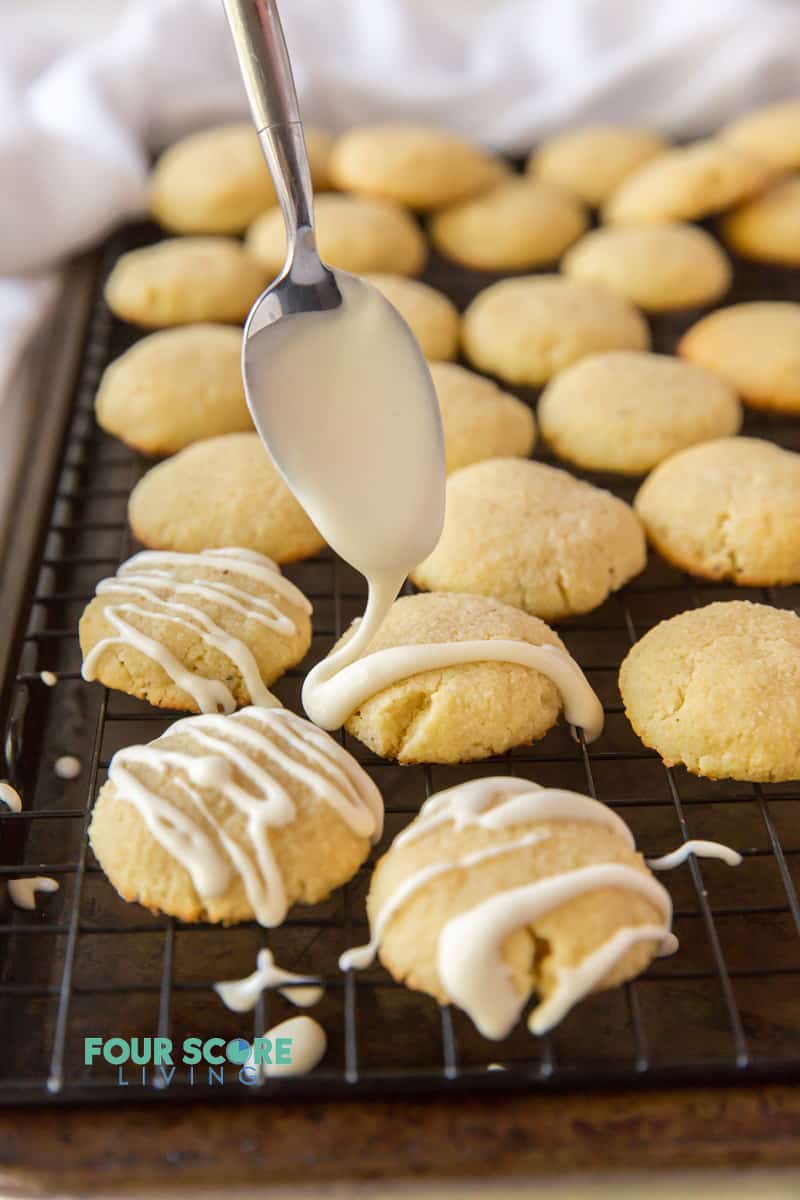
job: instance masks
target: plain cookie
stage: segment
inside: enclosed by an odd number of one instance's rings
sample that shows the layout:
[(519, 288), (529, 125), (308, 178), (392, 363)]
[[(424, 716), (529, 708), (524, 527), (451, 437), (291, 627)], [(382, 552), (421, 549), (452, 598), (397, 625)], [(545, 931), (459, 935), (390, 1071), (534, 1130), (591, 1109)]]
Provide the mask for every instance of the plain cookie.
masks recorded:
[(375, 286), (402, 316), (415, 336), (426, 359), (433, 361), (451, 360), (457, 356), (460, 328), (460, 316), (453, 302), (443, 293), (425, 283), (399, 275), (372, 273), (364, 277)]
[(649, 329), (643, 316), (628, 302), (602, 287), (582, 281), (565, 279), (557, 275), (532, 275), (498, 282), (480, 292), (467, 309), (462, 320), (462, 341), (465, 355), (473, 365), (512, 384), (537, 386), (546, 382), (558, 371), (584, 356), (604, 350), (621, 349), (646, 350), (650, 343)]
[(634, 170), (668, 148), (668, 142), (652, 131), (625, 125), (594, 125), (568, 130), (544, 141), (539, 149), (532, 153), (527, 164), (527, 171), (548, 183), (564, 189), (592, 207), (599, 207), (616, 187)]
[(727, 142), (716, 140), (706, 140), (670, 150), (646, 163), (632, 174), (612, 193), (603, 210), (603, 220), (610, 223), (637, 224), (700, 220), (741, 202), (766, 187), (775, 171), (765, 162)]
[(429, 232), (433, 244), (444, 256), (470, 268), (487, 271), (516, 271), (554, 263), (587, 228), (587, 215), (581, 204), (568, 194), (529, 178), (515, 177), (480, 195), (438, 212), (430, 219)]
[(773, 782), (800, 779), (800, 618), (791, 611), (743, 601), (713, 603), (663, 621), (636, 643), (621, 665), (619, 684), (627, 716), (640, 739), (660, 755), (667, 766), (682, 764), (692, 773), (714, 779)]
[(558, 456), (587, 470), (619, 472), (634, 475), (645, 473), (670, 455), (692, 444), (738, 432), (743, 416), (738, 398), (731, 386), (711, 372), (665, 355), (620, 351), (587, 357), (559, 374), (546, 387), (539, 400), (537, 412), (542, 435)]
[(448, 478), (444, 530), (433, 553), (410, 574), (416, 586), (430, 591), (472, 593), (496, 598), (547, 620), (557, 620), (597, 608), (605, 599), (643, 569), (646, 561), (645, 537), (636, 515), (626, 503), (609, 493), (546, 464), (520, 459), (492, 459), (461, 469)]
[(197, 442), (148, 471), (132, 491), (127, 514), (136, 539), (146, 547), (192, 553), (209, 548), (235, 546), (255, 550), (282, 564), (311, 556), (324, 546), (323, 539), (283, 481), (264, 448), (257, 433), (230, 434)]
[(761, 195), (747, 202), (727, 215), (721, 222), (721, 232), (728, 246), (736, 253), (748, 259), (791, 267), (800, 266), (800, 176), (793, 176), (774, 185)]
[(689, 329), (678, 345), (678, 353), (687, 360), (717, 373), (734, 387), (744, 401), (754, 408), (790, 413), (800, 412), (800, 304), (791, 302), (762, 301), (734, 305), (717, 311), (705, 317)]
[[(356, 274), (383, 272), (405, 275), (416, 275), (423, 269), (427, 254), (425, 239), (413, 218), (401, 208), (384, 201), (325, 193), (314, 201), (317, 245), (321, 257), (328, 265)], [(271, 279), (283, 269), (286, 253), (285, 227), (282, 212), (277, 207), (261, 215), (248, 230), (246, 244), (248, 252)]]
[(689, 573), (716, 580), (729, 579), (742, 586), (773, 586), (800, 582), (800, 456), (763, 440), (751, 438), (724, 438), (685, 450), (660, 465), (643, 484), (635, 500), (635, 508), (655, 549), (670, 563)]
[(723, 128), (719, 137), (726, 141), (764, 159), (779, 170), (800, 169), (800, 99), (795, 98), (762, 107), (744, 115)]
[(95, 400), (96, 419), (102, 428), (145, 455), (166, 455), (176, 452), (192, 442), (217, 435), (252, 429), (252, 423), (246, 403), (241, 371), (241, 330), (225, 325), (198, 324), (154, 333), (141, 339), (105, 369)]
[(123, 320), (150, 328), (201, 322), (221, 322), (242, 323), (267, 281), (267, 276), (236, 239), (221, 237), (183, 237), (170, 239), (124, 254), (117, 261), (105, 285), (105, 300), (112, 312)]
[(341, 190), (390, 201), (418, 211), (426, 211), (455, 203), (491, 186), (509, 173), (507, 166), (482, 148), (446, 131), (427, 126), (402, 123), (387, 123), (361, 126), (344, 133), (334, 144), (329, 165), (333, 185)]
[(444, 431), (446, 469), (448, 473), (483, 459), (510, 456), (528, 457), (536, 439), (536, 422), (531, 408), (515, 397), (503, 391), (491, 380), (454, 363), (432, 363), (431, 372), (441, 412)]
[(661, 226), (635, 226), (601, 227), (590, 232), (568, 251), (561, 264), (561, 271), (569, 277), (601, 284), (648, 312), (663, 312), (709, 304), (717, 300), (729, 290), (733, 271), (728, 258), (714, 238), (703, 230), (687, 224), (674, 223)]

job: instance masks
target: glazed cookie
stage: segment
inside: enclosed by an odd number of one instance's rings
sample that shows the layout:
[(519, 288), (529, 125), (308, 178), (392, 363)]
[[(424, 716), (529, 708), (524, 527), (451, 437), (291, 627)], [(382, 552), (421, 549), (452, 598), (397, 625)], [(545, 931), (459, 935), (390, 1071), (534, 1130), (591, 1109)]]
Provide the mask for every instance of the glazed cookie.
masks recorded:
[(398, 275), (374, 273), (364, 277), (376, 287), (397, 310), (412, 330), (425, 357), (429, 360), (450, 360), (456, 357), (458, 348), (460, 324), (460, 316), (453, 302), (440, 291), (422, 282)]
[(777, 183), (761, 195), (747, 202), (726, 216), (721, 223), (722, 236), (732, 250), (745, 258), (792, 267), (800, 266), (800, 176), (794, 176)]
[(640, 739), (660, 755), (668, 767), (681, 763), (692, 773), (714, 779), (776, 782), (800, 779), (800, 618), (791, 611), (745, 601), (717, 602), (661, 622), (636, 643), (621, 665), (619, 684), (627, 716)]
[(632, 509), (612, 494), (577, 479), (566, 472), (537, 462), (509, 458), (488, 460), (459, 470), (448, 478), (444, 527), (441, 539), (431, 555), (411, 573), (416, 586), (431, 591), (452, 591), (490, 596), (551, 621), (592, 610), (644, 568), (646, 558), (644, 533)]
[(253, 428), (245, 400), (241, 369), (241, 331), (226, 325), (199, 324), (157, 332), (141, 339), (106, 368), (94, 402), (98, 425), (133, 448), (147, 455), (169, 455), (197, 440), (230, 432), (246, 431)]
[(611, 223), (637, 224), (700, 220), (739, 203), (763, 189), (774, 175), (774, 171), (763, 161), (727, 142), (708, 140), (670, 150), (648, 162), (634, 172), (612, 193), (603, 210), (604, 220)]
[(533, 993), (539, 1001), (526, 1020), (530, 1031), (539, 1035), (553, 1028), (586, 994), (619, 985), (642, 971), (660, 951), (676, 948), (670, 929), (672, 908), (668, 893), (652, 876), (623, 820), (603, 804), (579, 794), (508, 777), (491, 777), (468, 782), (432, 796), (375, 866), (367, 901), (372, 942), (345, 953), (339, 964), (345, 968), (366, 966), (376, 953), (397, 982), (464, 1009), (484, 1036), (498, 1040), (509, 1035)]
[(513, 396), (504, 392), (491, 380), (454, 363), (433, 363), (431, 371), (441, 411), (444, 430), (446, 465), (448, 473), (483, 459), (508, 456), (527, 457), (533, 448), (536, 437), (536, 422), (531, 408)]
[(743, 586), (772, 586), (800, 582), (800, 455), (755, 438), (724, 438), (682, 451), (661, 464), (646, 480), (635, 499), (635, 508), (655, 549), (672, 564), (691, 573), (713, 579), (729, 579)]
[(584, 281), (565, 279), (557, 275), (532, 275), (498, 282), (480, 292), (465, 312), (462, 323), (462, 340), (465, 354), (473, 365), (512, 384), (537, 386), (546, 382), (558, 371), (584, 356), (604, 350), (621, 349), (647, 350), (650, 340), (647, 323), (638, 311), (625, 300), (604, 288)]
[(98, 862), (122, 898), (188, 922), (202, 920), (224, 924), (254, 919), (268, 927), (280, 925), (293, 903), (315, 904), (353, 876), (382, 830), (383, 808), (379, 791), (357, 762), (326, 733), (283, 708), (250, 707), (230, 716), (206, 715), (181, 719), (151, 744), (124, 748), (114, 755), (94, 810), (89, 835)]
[(248, 550), (225, 548), (196, 554), (144, 551), (121, 565), (115, 577), (101, 581), (79, 624), (84, 676), (162, 707), (198, 712), (230, 712), (241, 705), (276, 703), (266, 687), (305, 656), (311, 641), (310, 603), (269, 558)]
[[(540, 739), (556, 722), (563, 703), (556, 685), (541, 671), (514, 662), (476, 660), (438, 669), (422, 670), (384, 688), (361, 703), (346, 720), (345, 728), (378, 755), (405, 763), (423, 762), (448, 763), (482, 759)], [(524, 612), (486, 597), (451, 594), (405, 596), (397, 600), (358, 665), (369, 655), (387, 648), (467, 642), (489, 642), (502, 639), (534, 646), (556, 647), (567, 657), (561, 640), (547, 625)]]
[(720, 136), (726, 141), (764, 159), (779, 170), (800, 169), (800, 99), (795, 98), (763, 107), (746, 114), (723, 128)]
[[(389, 202), (331, 194), (316, 198), (315, 209), (317, 244), (322, 259), (331, 266), (356, 274), (371, 272), (386, 272), (404, 275), (417, 275), (423, 268), (427, 252), (425, 240), (417, 224), (407, 212)], [(261, 215), (248, 230), (246, 244), (248, 251), (271, 279), (283, 269), (286, 252), (285, 227), (281, 209), (274, 208)]]
[(567, 276), (603, 285), (647, 311), (656, 313), (709, 304), (719, 299), (730, 287), (732, 272), (729, 260), (715, 239), (703, 230), (687, 224), (675, 223), (656, 226), (601, 227), (590, 232), (568, 251), (561, 264), (561, 270)]
[(431, 218), (429, 230), (433, 244), (443, 255), (467, 267), (487, 271), (516, 271), (554, 263), (561, 255), (586, 229), (587, 217), (582, 205), (568, 194), (529, 178), (515, 177), (482, 194), (440, 211)]
[(538, 415), (542, 435), (557, 455), (587, 470), (612, 471), (633, 475), (644, 474), (669, 455), (694, 444), (739, 431), (743, 414), (737, 395), (725, 381), (708, 371), (668, 356), (619, 350), (586, 358), (557, 375), (547, 386), (539, 400)]
[(731, 384), (746, 403), (755, 408), (791, 413), (800, 413), (800, 303), (762, 301), (734, 305), (717, 311), (703, 318), (686, 333), (678, 345), (678, 353), (687, 360), (715, 372)]
[(599, 207), (617, 186), (634, 170), (668, 148), (668, 142), (651, 131), (625, 125), (596, 125), (572, 129), (546, 140), (538, 150), (533, 152), (528, 161), (526, 170), (544, 181), (568, 191), (592, 207)]
[[(278, 203), (256, 131), (251, 122), (237, 122), (199, 131), (177, 141), (162, 153), (150, 177), (149, 206), (152, 217), (167, 231), (182, 234), (240, 234), (262, 212)], [(318, 191), (328, 185), (327, 163), (332, 143), (331, 135), (307, 125), (304, 130), (314, 188)]]
[(506, 165), (478, 146), (443, 130), (421, 125), (398, 123), (359, 126), (345, 133), (335, 142), (329, 164), (333, 185), (343, 190), (390, 201), (418, 211), (427, 211), (455, 203), (488, 188), (509, 173)]
[(222, 322), (241, 323), (267, 282), (267, 275), (235, 239), (222, 237), (187, 237), (170, 239), (121, 255), (107, 281), (104, 294), (108, 306), (115, 315), (125, 321), (151, 328), (201, 322)]
[(256, 433), (230, 434), (197, 442), (148, 471), (135, 487), (130, 497), (128, 515), (136, 539), (148, 548), (194, 553), (209, 548), (237, 546), (256, 551), (284, 564), (314, 555), (324, 546), (323, 539), (283, 481)]

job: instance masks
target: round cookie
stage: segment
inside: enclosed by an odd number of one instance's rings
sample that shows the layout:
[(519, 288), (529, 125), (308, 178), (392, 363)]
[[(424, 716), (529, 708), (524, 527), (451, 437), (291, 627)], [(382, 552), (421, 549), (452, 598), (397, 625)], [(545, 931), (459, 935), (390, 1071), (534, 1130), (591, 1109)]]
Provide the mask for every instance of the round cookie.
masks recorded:
[(721, 232), (728, 246), (740, 256), (758, 261), (793, 267), (800, 266), (800, 176), (795, 176), (778, 182), (760, 196), (755, 197), (727, 215), (721, 223)]
[(224, 548), (195, 555), (146, 550), (121, 565), (115, 577), (100, 582), (80, 621), (79, 633), (84, 662), (82, 675), (157, 706), (196, 712), (229, 712), (242, 705), (275, 703), (267, 686), (303, 658), (311, 642), (311, 604), (270, 559), (252, 551)]
[[(262, 212), (278, 202), (255, 127), (249, 121), (230, 123), (196, 132), (172, 144), (160, 156), (150, 176), (149, 207), (151, 215), (167, 231), (182, 234), (240, 234)], [(306, 126), (304, 130), (313, 184), (318, 191), (328, 185), (327, 163), (333, 139), (324, 131)]]
[(548, 183), (566, 190), (590, 206), (599, 207), (611, 193), (632, 171), (668, 148), (668, 142), (652, 131), (625, 125), (591, 125), (565, 131), (548, 139), (529, 157), (527, 171)]
[(255, 432), (223, 435), (198, 442), (149, 470), (134, 488), (129, 501), (128, 518), (137, 541), (150, 548), (193, 553), (206, 549), (233, 546), (254, 550), (284, 564), (316, 554), (325, 543), (282, 479)]
[(735, 388), (745, 403), (755, 408), (790, 413), (800, 413), (800, 304), (791, 302), (761, 301), (734, 305), (709, 314), (689, 329), (678, 345), (678, 353), (687, 360), (717, 373)]
[(397, 310), (412, 330), (425, 357), (433, 361), (450, 360), (456, 357), (459, 343), (460, 316), (456, 307), (446, 295), (427, 284), (404, 276), (380, 273), (372, 273), (365, 276)]
[(670, 150), (646, 163), (634, 172), (612, 193), (603, 209), (603, 219), (608, 223), (637, 224), (700, 220), (741, 202), (765, 187), (775, 173), (768, 164), (727, 142), (716, 140), (706, 140)]
[(225, 325), (199, 324), (156, 332), (140, 340), (105, 369), (95, 400), (96, 419), (101, 427), (141, 453), (149, 455), (169, 455), (202, 438), (252, 429), (252, 423), (246, 403), (241, 372), (241, 330)]
[(448, 478), (444, 530), (433, 553), (410, 574), (416, 586), (430, 591), (459, 592), (490, 596), (550, 621), (593, 610), (646, 566), (645, 536), (633, 509), (613, 495), (546, 464), (520, 459), (492, 459), (461, 469)]
[(568, 251), (561, 264), (561, 271), (569, 277), (603, 285), (646, 311), (657, 313), (709, 304), (719, 299), (730, 288), (732, 271), (728, 258), (715, 239), (703, 230), (687, 224), (674, 223), (655, 226), (621, 226), (601, 227), (590, 232)]
[(151, 328), (201, 322), (221, 322), (242, 323), (267, 281), (267, 275), (235, 239), (222, 237), (187, 237), (170, 239), (121, 255), (106, 282), (104, 293), (106, 302), (113, 313), (123, 320)]
[(745, 114), (723, 128), (720, 135), (723, 140), (762, 158), (779, 170), (800, 169), (800, 99), (794, 98), (763, 107)]
[[(556, 723), (563, 702), (554, 684), (540, 672), (511, 663), (486, 661), (421, 672), (380, 691), (352, 713), (345, 723), (346, 730), (378, 755), (405, 763), (449, 763), (478, 760), (539, 739)], [(405, 596), (397, 600), (364, 655), (393, 646), (502, 638), (564, 648), (560, 638), (543, 622), (515, 608), (482, 596), (449, 594)]]
[(682, 451), (661, 464), (647, 479), (636, 496), (635, 507), (653, 546), (668, 561), (687, 572), (712, 579), (728, 579), (743, 586), (772, 586), (800, 582), (800, 455), (755, 438), (724, 438)]
[[(425, 240), (416, 222), (403, 209), (384, 201), (325, 193), (315, 200), (315, 218), (318, 249), (321, 257), (330, 266), (354, 273), (385, 272), (403, 275), (416, 275), (422, 270), (427, 254)], [(285, 225), (280, 209), (274, 208), (261, 215), (247, 231), (246, 249), (271, 279), (283, 269), (286, 253)]]
[(587, 470), (619, 472), (632, 475), (643, 474), (670, 455), (692, 444), (738, 432), (743, 414), (736, 394), (726, 382), (708, 371), (668, 356), (628, 351), (618, 351), (587, 357), (558, 374), (546, 387), (539, 400), (537, 412), (542, 435), (558, 456)]
[(537, 386), (546, 382), (558, 371), (584, 356), (604, 350), (621, 349), (647, 350), (651, 339), (646, 321), (631, 304), (604, 288), (582, 281), (565, 279), (557, 275), (532, 275), (498, 282), (481, 291), (466, 310), (462, 320), (462, 341), (465, 355), (473, 365), (512, 384)]
[(494, 777), (467, 782), (431, 797), (379, 861), (372, 876), (367, 902), (372, 942), (345, 955), (343, 965), (362, 965), (375, 949), (393, 978), (444, 1003), (458, 1003), (484, 1036), (497, 1039), (508, 1036), (534, 992), (539, 1000), (526, 1021), (531, 1032), (541, 1034), (554, 1027), (585, 994), (618, 985), (643, 970), (670, 938), (671, 904), (667, 892), (652, 876), (623, 821), (605, 806), (584, 796), (514, 778)]
[(800, 779), (800, 618), (791, 611), (745, 601), (717, 602), (661, 622), (636, 643), (621, 665), (619, 684), (627, 716), (640, 739), (659, 754), (668, 766), (682, 764), (692, 773), (714, 779), (773, 782)]
[(454, 363), (432, 363), (431, 372), (441, 412), (444, 431), (446, 469), (448, 473), (483, 459), (510, 456), (527, 457), (533, 448), (536, 437), (536, 422), (531, 408), (513, 396), (503, 391), (491, 380)]
[(390, 201), (418, 211), (427, 211), (458, 202), (492, 185), (509, 173), (506, 165), (480, 147), (446, 131), (427, 126), (402, 123), (387, 123), (361, 126), (345, 132), (334, 144), (329, 163), (330, 174), (334, 186), (343, 190)]
[(444, 256), (472, 269), (488, 271), (516, 271), (554, 263), (561, 255), (587, 228), (587, 215), (581, 204), (568, 194), (529, 178), (515, 177), (479, 195), (437, 212), (430, 220), (429, 231), (433, 244)]
[(229, 716), (205, 715), (179, 720), (154, 742), (117, 751), (95, 805), (89, 835), (95, 857), (121, 897), (188, 922), (202, 920), (224, 924), (253, 919), (270, 928), (281, 923), (293, 903), (315, 904), (353, 876), (382, 830), (381, 794), (357, 762), (327, 734), (284, 708), (251, 707)]

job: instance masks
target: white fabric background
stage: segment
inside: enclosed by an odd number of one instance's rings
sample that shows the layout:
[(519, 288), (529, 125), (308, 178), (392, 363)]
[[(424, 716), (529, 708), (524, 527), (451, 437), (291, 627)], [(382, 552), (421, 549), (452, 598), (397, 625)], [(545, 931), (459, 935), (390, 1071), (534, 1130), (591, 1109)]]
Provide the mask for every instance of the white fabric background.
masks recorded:
[[(507, 151), (523, 151), (544, 134), (574, 121), (622, 119), (647, 123), (681, 136), (704, 132), (753, 104), (800, 91), (800, 0), (283, 0), (281, 8), (305, 118), (336, 129), (364, 120), (399, 116), (439, 122)], [(142, 210), (148, 155), (183, 131), (246, 111), (220, 0), (131, 0), (106, 32), (85, 41), (63, 20), (47, 21), (44, 4), (5, 0), (0, 9), (0, 355), (0, 380), (52, 292), (52, 272), (59, 259), (97, 241), (113, 224)]]

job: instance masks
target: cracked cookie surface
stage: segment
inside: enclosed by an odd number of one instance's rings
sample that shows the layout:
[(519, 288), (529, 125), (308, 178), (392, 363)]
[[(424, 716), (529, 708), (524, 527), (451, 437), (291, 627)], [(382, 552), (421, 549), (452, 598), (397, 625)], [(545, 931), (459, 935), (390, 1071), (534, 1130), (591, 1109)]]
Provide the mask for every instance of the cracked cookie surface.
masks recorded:
[(657, 751), (667, 766), (682, 764), (692, 773), (714, 779), (773, 782), (800, 779), (800, 618), (791, 611), (745, 601), (718, 602), (680, 614), (652, 628), (629, 652), (620, 669), (619, 686), (628, 719), (642, 742)]

